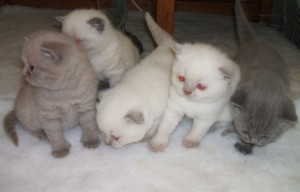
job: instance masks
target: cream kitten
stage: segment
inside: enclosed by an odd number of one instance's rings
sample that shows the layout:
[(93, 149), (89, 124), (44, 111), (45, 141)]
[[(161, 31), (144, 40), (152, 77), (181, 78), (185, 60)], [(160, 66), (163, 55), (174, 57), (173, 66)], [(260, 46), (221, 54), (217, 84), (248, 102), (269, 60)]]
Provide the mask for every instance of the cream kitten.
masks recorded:
[(6, 116), (4, 120), (5, 130), (16, 146), (18, 143), (18, 139), (15, 128), (16, 122), (19, 122), (23, 128), (40, 137), (47, 137), (52, 147), (52, 154), (56, 157), (63, 157), (69, 153), (70, 143), (64, 138), (63, 131), (67, 129), (72, 128), (80, 124), (82, 128), (82, 135), (81, 140), (84, 146), (89, 148), (93, 148), (99, 146), (99, 141), (96, 120), (96, 103), (97, 81), (96, 76), (83, 50), (76, 44), (74, 39), (66, 35), (53, 32), (39, 32), (33, 34), (26, 39), (22, 51), (21, 58), (24, 64), (23, 73), (25, 81), (15, 101), (14, 110)]
[(76, 10), (63, 17), (56, 18), (62, 22), (62, 32), (72, 36), (77, 40), (77, 42), (83, 46), (96, 72), (98, 80), (108, 79), (109, 85), (113, 87), (119, 82), (125, 71), (133, 67), (139, 60), (139, 51), (129, 38), (122, 33), (112, 27), (111, 23), (105, 15), (98, 10), (89, 9), (91, 10)]
[(194, 120), (192, 130), (183, 138), (183, 145), (189, 148), (198, 146), (200, 141), (204, 136), (210, 127), (217, 121), (224, 122), (230, 122), (231, 118), (229, 110), (229, 101), (236, 88), (238, 82), (240, 78), (240, 71), (237, 65), (223, 53), (219, 50), (212, 46), (207, 44), (191, 44), (187, 43), (182, 45), (176, 43), (173, 48), (176, 55), (176, 58), (173, 64), (172, 75), (172, 82), (169, 95), (168, 104), (157, 132), (149, 144), (151, 150), (155, 152), (162, 151), (167, 147), (169, 137), (184, 115)]
[(145, 16), (146, 18), (147, 24), (158, 46), (152, 53), (145, 58), (135, 67), (126, 73), (122, 79), (122, 81), (113, 88), (103, 93), (97, 106), (97, 120), (100, 131), (104, 137), (107, 144), (111, 145), (113, 147), (118, 148), (131, 143), (140, 141), (144, 138), (150, 137), (156, 129), (160, 121), (163, 112), (166, 106), (171, 78), (171, 66), (173, 62), (174, 56), (170, 48), (173, 41), (171, 36), (158, 27), (149, 14), (147, 12)]

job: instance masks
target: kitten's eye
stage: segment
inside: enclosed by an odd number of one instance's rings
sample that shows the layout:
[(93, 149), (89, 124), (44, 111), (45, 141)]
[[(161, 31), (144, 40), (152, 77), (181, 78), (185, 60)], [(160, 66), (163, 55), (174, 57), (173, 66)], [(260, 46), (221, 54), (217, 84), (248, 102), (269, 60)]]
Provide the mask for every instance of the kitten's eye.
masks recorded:
[(269, 139), (269, 136), (261, 136), (260, 138), (261, 140), (265, 140)]
[(204, 90), (207, 88), (206, 86), (202, 84), (198, 84), (197, 86), (199, 90), (203, 91)]
[(183, 76), (178, 76), (179, 81), (183, 81), (181, 82), (185, 81), (185, 77)]
[(243, 107), (238, 105), (234, 103), (232, 103), (233, 108), (234, 106), (234, 111), (238, 113), (242, 113), (243, 111)]
[(249, 135), (249, 131), (244, 130), (242, 131), (243, 135)]
[(30, 64), (29, 66), (30, 72), (33, 72), (35, 68), (34, 66)]

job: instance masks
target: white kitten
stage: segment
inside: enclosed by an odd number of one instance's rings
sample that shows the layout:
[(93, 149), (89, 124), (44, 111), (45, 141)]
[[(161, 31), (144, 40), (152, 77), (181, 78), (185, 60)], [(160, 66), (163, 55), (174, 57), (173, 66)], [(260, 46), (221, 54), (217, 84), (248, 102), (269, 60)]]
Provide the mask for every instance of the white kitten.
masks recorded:
[(231, 116), (229, 110), (229, 101), (236, 88), (240, 78), (240, 71), (237, 65), (219, 50), (208, 44), (191, 44), (187, 43), (182, 45), (176, 43), (173, 49), (176, 55), (172, 71), (172, 81), (168, 103), (156, 135), (152, 139), (149, 144), (151, 150), (155, 152), (162, 151), (167, 147), (169, 137), (184, 115), (193, 119), (193, 126), (190, 132), (184, 138), (183, 145), (188, 148), (198, 146), (200, 141), (212, 125), (218, 121), (231, 121)]
[(85, 49), (90, 61), (92, 64), (97, 74), (98, 79), (101, 80), (108, 79), (109, 83), (112, 87), (119, 82), (125, 71), (133, 67), (139, 60), (139, 52), (130, 39), (122, 33), (112, 27), (111, 23), (105, 15), (98, 10), (88, 9), (90, 10), (76, 10), (63, 17), (58, 17), (56, 18), (62, 22), (62, 31), (67, 34), (73, 36)]
[(171, 66), (173, 62), (174, 55), (170, 47), (173, 41), (172, 37), (160, 29), (147, 12), (145, 16), (146, 18), (147, 24), (158, 46), (152, 53), (145, 58), (135, 67), (124, 75), (121, 82), (111, 89), (103, 93), (97, 106), (97, 121), (101, 132), (105, 139), (106, 143), (114, 147), (118, 148), (130, 143), (141, 141), (145, 137), (149, 137), (156, 129), (160, 121), (162, 115), (167, 103), (168, 93), (171, 80)]

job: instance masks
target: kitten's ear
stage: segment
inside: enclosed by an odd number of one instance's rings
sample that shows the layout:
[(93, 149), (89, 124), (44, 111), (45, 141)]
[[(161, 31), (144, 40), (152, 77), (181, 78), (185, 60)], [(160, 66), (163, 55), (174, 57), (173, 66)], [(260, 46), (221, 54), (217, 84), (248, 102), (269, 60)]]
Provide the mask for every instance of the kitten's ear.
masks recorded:
[(286, 122), (291, 123), (295, 123), (299, 120), (298, 119), (296, 112), (295, 106), (292, 100), (288, 99), (286, 103), (283, 106), (281, 110), (281, 113), (279, 118), (283, 121)]
[(143, 124), (144, 122), (144, 116), (142, 112), (140, 111), (131, 111), (124, 117), (128, 120), (133, 123), (138, 124)]
[(99, 18), (93, 18), (88, 21), (86, 22), (89, 24), (99, 32), (102, 32), (103, 31), (105, 27), (104, 22), (104, 20)]
[(219, 69), (221, 73), (221, 74), (224, 78), (226, 80), (230, 80), (233, 74), (233, 71), (225, 67), (220, 67)]
[(182, 52), (182, 45), (176, 42), (174, 42), (171, 48), (175, 55), (175, 56), (180, 53)]
[(236, 106), (241, 107), (243, 107), (245, 105), (246, 101), (246, 93), (244, 89), (238, 89), (231, 98), (231, 103)]
[(40, 50), (41, 50), (43, 55), (45, 58), (53, 60), (56, 63), (61, 60), (61, 58), (65, 51), (68, 46), (67, 44), (58, 42), (45, 42), (41, 45)]
[(65, 16), (59, 16), (55, 17), (56, 20), (62, 23), (64, 22)]

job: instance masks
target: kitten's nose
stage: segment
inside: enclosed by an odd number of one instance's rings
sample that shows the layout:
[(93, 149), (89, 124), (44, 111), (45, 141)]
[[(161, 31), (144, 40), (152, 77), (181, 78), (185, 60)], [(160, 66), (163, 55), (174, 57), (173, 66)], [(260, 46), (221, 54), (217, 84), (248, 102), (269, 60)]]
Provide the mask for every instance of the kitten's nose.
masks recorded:
[(183, 90), (186, 95), (190, 95), (192, 92), (193, 91), (185, 90), (186, 89)]
[(259, 141), (256, 139), (251, 139), (251, 143), (254, 144), (255, 144)]
[(119, 137), (112, 135), (111, 134), (111, 139), (117, 141), (118, 141), (120, 137)]

